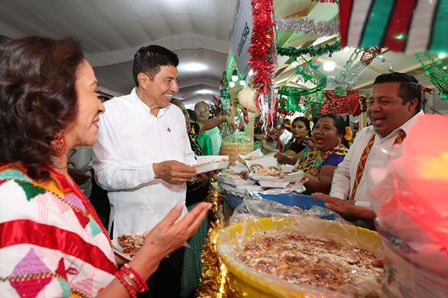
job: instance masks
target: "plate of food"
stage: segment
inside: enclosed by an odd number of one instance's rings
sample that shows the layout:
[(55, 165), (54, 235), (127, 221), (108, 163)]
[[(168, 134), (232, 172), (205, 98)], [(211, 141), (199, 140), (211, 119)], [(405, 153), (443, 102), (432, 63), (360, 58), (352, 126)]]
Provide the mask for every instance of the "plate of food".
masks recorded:
[(256, 183), (254, 180), (250, 180), (247, 172), (243, 172), (239, 174), (226, 174), (220, 175), (218, 179), (222, 181), (224, 183), (229, 184), (235, 186), (248, 185), (252, 185)]
[(256, 149), (256, 150), (251, 152), (244, 155), (239, 155), (239, 157), (243, 160), (253, 160), (258, 159), (262, 157), (263, 157), (263, 153), (262, 153), (261, 149)]
[(279, 179), (276, 180), (259, 180), (258, 182), (262, 187), (273, 188), (286, 188), (290, 182)]
[(214, 156), (198, 156), (197, 159), (197, 163), (192, 164), (190, 165), (196, 168), (197, 174), (205, 173), (207, 172), (224, 169), (224, 168), (228, 167), (229, 163), (229, 156), (227, 155), (218, 155)]
[(143, 233), (135, 233), (130, 235), (122, 235), (117, 237), (112, 240), (112, 242), (114, 249), (114, 253), (128, 261), (132, 259), (140, 248), (143, 246), (145, 238)]
[(251, 174), (250, 172), (250, 177), (255, 180), (276, 180), (280, 179), (284, 177), (284, 173), (283, 172), (279, 167), (275, 166), (263, 166), (258, 164), (254, 164), (250, 166)]

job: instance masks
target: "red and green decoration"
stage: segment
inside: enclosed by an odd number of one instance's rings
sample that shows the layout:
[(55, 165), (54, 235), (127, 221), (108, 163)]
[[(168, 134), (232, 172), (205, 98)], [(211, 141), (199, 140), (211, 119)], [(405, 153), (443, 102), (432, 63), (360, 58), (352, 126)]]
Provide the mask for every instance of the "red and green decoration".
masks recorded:
[(253, 29), (251, 40), (251, 46), (249, 50), (250, 56), (249, 62), (255, 74), (252, 84), (257, 90), (257, 96), (256, 101), (257, 107), (261, 113), (261, 117), (265, 128), (274, 121), (276, 114), (277, 101), (274, 91), (273, 84), (276, 58), (275, 37), (275, 24), (273, 16), (273, 0), (251, 0)]
[(360, 48), (378, 47), (387, 48), (393, 51), (411, 53), (428, 50), (436, 53), (445, 52), (448, 48), (448, 39), (445, 32), (448, 27), (448, 0), (339, 0), (339, 16), (342, 47), (349, 46)]
[(228, 82), (225, 70), (223, 73), (223, 79), (221, 80), (220, 95), (220, 101), (219, 99), (220, 105), (225, 112), (228, 113), (230, 110), (231, 104), (230, 100), (230, 96)]
[(447, 59), (443, 59), (436, 62), (433, 57), (427, 52), (423, 52), (421, 53), (416, 53), (415, 55), (417, 60), (418, 60), (425, 70), (424, 74), (429, 77), (432, 83), (439, 89), (440, 95), (440, 99), (444, 100), (448, 100), (448, 63)]
[(317, 88), (309, 89), (304, 89), (291, 86), (283, 86), (278, 90), (279, 100), (278, 112), (282, 114), (291, 115), (296, 112), (300, 112), (305, 114), (309, 114), (314, 116), (320, 112), (322, 103), (322, 93), (321, 89)]
[(286, 47), (278, 47), (277, 50), (278, 54), (283, 56), (287, 56), (295, 60), (298, 57), (308, 55), (312, 57), (326, 55), (336, 52), (341, 50), (341, 45), (339, 41), (336, 41), (330, 44), (320, 46), (315, 48), (313, 47), (302, 48)]
[(336, 90), (327, 90), (323, 92), (325, 99), (322, 105), (321, 112), (322, 114), (333, 113), (337, 114), (341, 114), (359, 115), (362, 111), (363, 107), (361, 105), (359, 93), (357, 90), (347, 90), (345, 96), (338, 95)]

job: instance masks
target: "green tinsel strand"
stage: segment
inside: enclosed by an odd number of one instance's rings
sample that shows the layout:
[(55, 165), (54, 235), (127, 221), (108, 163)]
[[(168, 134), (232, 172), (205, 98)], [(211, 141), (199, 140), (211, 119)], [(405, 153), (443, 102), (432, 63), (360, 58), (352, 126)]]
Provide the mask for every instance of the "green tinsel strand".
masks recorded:
[(284, 56), (288, 56), (295, 59), (296, 58), (300, 56), (306, 55), (315, 56), (327, 55), (340, 50), (341, 49), (339, 41), (334, 42), (334, 43), (316, 48), (303, 48), (285, 47), (287, 48), (282, 47), (278, 47), (277, 50), (278, 54)]

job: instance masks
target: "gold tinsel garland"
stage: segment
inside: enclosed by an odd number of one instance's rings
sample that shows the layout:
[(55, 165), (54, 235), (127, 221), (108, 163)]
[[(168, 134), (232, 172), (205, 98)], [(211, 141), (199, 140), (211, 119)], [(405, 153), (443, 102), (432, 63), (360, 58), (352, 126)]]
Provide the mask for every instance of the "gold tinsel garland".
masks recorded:
[(196, 292), (197, 297), (218, 297), (220, 298), (228, 296), (229, 290), (226, 280), (227, 271), (224, 265), (219, 258), (217, 254), (216, 247), (217, 233), (224, 225), (224, 218), (222, 210), (222, 195), (215, 187), (211, 187), (209, 195), (209, 199), (212, 204), (209, 214), (210, 218), (210, 226), (205, 246), (202, 251), (201, 259), (202, 263), (202, 281)]

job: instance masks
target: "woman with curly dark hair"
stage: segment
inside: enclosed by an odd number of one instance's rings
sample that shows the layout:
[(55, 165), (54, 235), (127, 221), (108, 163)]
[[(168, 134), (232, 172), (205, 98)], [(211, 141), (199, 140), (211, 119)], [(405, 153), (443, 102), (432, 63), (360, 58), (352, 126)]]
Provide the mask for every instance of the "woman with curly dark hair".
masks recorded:
[(146, 281), (164, 257), (182, 245), (197, 229), (207, 212), (209, 204), (201, 204), (184, 218), (178, 221), (183, 206), (176, 206), (160, 224), (146, 234), (144, 244), (131, 261), (118, 270), (110, 239), (92, 206), (68, 174), (67, 161), (70, 150), (76, 146), (91, 146), (95, 143), (99, 117), (105, 109), (95, 93), (98, 84), (91, 66), (85, 59), (79, 43), (72, 39), (55, 40), (37, 37), (27, 37), (8, 42), (0, 47), (0, 260), (0, 292), (9, 297), (63, 297), (74, 296), (135, 297), (136, 293), (147, 290)]

